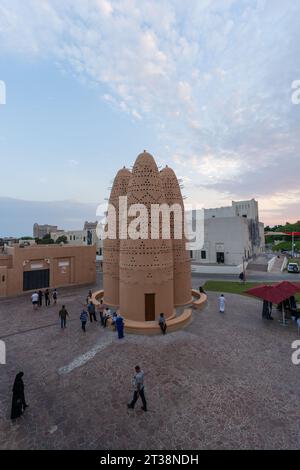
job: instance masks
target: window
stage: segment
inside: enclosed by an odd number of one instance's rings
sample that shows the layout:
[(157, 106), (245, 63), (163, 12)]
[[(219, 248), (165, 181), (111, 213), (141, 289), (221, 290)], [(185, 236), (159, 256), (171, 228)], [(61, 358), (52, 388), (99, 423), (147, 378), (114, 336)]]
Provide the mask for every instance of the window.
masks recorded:
[(206, 259), (206, 252), (207, 251), (203, 250), (201, 252), (201, 259)]
[(190, 250), (190, 258), (193, 258), (193, 252), (194, 251)]
[(2, 282), (5, 282), (5, 275), (3, 275), (2, 278)]

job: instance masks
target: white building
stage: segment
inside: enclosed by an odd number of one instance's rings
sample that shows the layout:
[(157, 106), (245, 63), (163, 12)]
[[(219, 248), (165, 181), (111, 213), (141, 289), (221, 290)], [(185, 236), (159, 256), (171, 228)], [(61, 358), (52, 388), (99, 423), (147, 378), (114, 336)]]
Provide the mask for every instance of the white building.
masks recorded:
[(191, 258), (196, 262), (202, 264), (214, 264), (236, 266), (241, 265), (243, 261), (247, 261), (264, 251), (264, 224), (259, 222), (258, 205), (257, 201), (253, 200), (245, 201), (232, 202), (232, 206), (212, 209), (204, 209), (204, 244), (202, 250), (191, 251)]
[[(96, 245), (97, 249), (97, 255), (102, 256), (103, 245), (103, 241), (97, 237), (96, 227), (97, 223), (93, 228), (91, 222), (90, 224), (89, 228), (86, 228), (82, 230), (60, 231), (55, 232), (51, 232), (50, 237), (56, 242), (59, 237), (65, 236), (68, 244), (73, 245)], [(86, 227), (88, 223), (86, 222), (85, 225)]]

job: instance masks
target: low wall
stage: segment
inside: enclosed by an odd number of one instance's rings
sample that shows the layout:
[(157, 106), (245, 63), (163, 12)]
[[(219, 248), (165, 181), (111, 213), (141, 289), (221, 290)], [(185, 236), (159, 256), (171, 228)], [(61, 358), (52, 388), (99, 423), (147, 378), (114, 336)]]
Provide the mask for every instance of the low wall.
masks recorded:
[(270, 272), (272, 269), (277, 259), (277, 256), (275, 256), (268, 262), (267, 267), (267, 272)]
[[(243, 266), (242, 264), (234, 266), (222, 265), (198, 265), (192, 264), (192, 273), (211, 274), (235, 274), (237, 275), (243, 272)], [(247, 267), (247, 263), (245, 263), (245, 270)]]
[(281, 267), (281, 272), (282, 272), (287, 268), (288, 262), (288, 258), (286, 257), (285, 256)]

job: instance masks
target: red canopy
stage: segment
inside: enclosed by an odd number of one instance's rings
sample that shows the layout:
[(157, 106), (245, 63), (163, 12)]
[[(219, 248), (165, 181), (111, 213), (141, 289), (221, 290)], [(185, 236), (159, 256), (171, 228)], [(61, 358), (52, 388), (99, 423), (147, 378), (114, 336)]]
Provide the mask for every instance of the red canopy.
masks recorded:
[(300, 236), (300, 232), (283, 232), (288, 235)]
[(300, 292), (300, 284), (298, 284), (288, 281), (283, 281), (279, 283), (278, 283), (272, 286), (281, 292), (286, 294), (287, 297), (285, 298), (288, 298), (296, 293)]
[(273, 303), (278, 304), (287, 299), (296, 293), (300, 291), (300, 285), (287, 281), (283, 281), (272, 286), (268, 285), (263, 285), (252, 288), (246, 291), (246, 293), (253, 296), (258, 297)]
[(281, 302), (286, 299), (285, 294), (283, 298), (282, 299), (282, 295), (275, 289), (271, 286), (267, 285), (262, 285), (247, 290), (245, 293), (262, 299), (276, 304)]

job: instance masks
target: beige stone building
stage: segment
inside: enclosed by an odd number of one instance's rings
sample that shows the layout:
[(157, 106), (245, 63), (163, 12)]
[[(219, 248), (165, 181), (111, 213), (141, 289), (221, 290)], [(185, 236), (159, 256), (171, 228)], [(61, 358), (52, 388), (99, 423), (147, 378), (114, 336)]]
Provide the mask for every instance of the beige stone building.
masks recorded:
[(12, 245), (4, 247), (0, 253), (0, 297), (11, 296), (20, 294), (24, 292), (47, 287), (52, 288), (72, 285), (89, 284), (96, 282), (96, 246), (41, 245), (27, 246)]
[[(58, 227), (54, 225), (44, 224), (45, 225), (40, 225), (37, 223), (36, 222), (33, 226), (33, 237), (42, 239), (45, 235), (50, 235), (50, 233), (55, 231), (55, 232), (59, 231), (58, 229)], [(63, 231), (61, 230), (60, 230), (61, 233)]]

